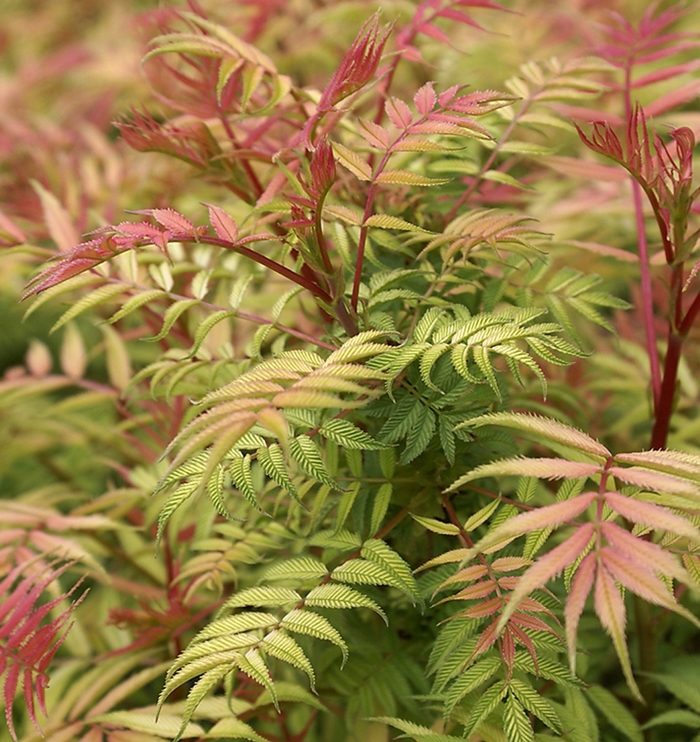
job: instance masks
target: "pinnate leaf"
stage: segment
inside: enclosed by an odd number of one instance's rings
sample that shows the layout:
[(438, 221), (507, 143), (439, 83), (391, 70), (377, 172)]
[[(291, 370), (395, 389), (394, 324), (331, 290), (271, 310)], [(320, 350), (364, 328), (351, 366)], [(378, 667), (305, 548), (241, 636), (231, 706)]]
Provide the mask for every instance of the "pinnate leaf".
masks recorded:
[(554, 420), (534, 415), (504, 412), (502, 413), (493, 413), (474, 418), (458, 427), (478, 427), (491, 424), (510, 428), (525, 433), (529, 433), (594, 456), (606, 459), (611, 456), (610, 451), (601, 444), (581, 431)]
[(357, 608), (369, 608), (381, 616), (387, 624), (388, 620), (384, 612), (376, 602), (363, 594), (346, 585), (336, 584), (325, 584), (313, 589), (306, 597), (305, 602), (308, 606), (334, 609)]

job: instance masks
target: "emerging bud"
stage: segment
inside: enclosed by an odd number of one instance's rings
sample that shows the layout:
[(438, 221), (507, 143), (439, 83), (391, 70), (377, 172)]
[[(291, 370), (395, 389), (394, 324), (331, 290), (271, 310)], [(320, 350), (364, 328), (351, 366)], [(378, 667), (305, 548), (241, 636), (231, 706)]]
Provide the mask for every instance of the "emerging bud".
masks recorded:
[(335, 181), (337, 176), (335, 160), (332, 148), (328, 141), (324, 138), (317, 144), (310, 161), (311, 185), (314, 196), (321, 198), (329, 189)]
[(319, 111), (328, 110), (342, 100), (360, 89), (370, 81), (376, 72), (389, 32), (380, 35), (377, 14), (364, 24), (350, 48), (346, 53), (328, 85), (323, 92), (319, 105)]

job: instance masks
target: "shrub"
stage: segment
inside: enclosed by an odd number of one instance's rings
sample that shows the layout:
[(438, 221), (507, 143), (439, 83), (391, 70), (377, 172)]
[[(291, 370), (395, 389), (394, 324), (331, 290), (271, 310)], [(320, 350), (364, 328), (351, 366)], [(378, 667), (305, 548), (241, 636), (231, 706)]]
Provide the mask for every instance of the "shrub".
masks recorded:
[[(697, 192), (693, 184), (697, 39), (681, 6), (607, 15), (599, 2), (559, 10), (549, 4), (450, 0), (388, 5), (248, 3), (205, 11), (192, 0), (186, 9), (96, 11), (73, 29), (74, 43), (31, 67), (13, 36), (30, 20), (16, 9), (8, 26), (20, 109), (7, 115), (0, 238), (5, 246), (9, 293), (26, 277), (27, 311), (61, 334), (53, 347), (33, 338), (22, 366), (9, 368), (0, 386), (3, 421), (0, 656), (8, 734), (14, 739), (142, 741), (166, 738), (277, 740), (508, 740), (678, 739), (700, 723), (696, 648), (700, 478), (697, 430)], [(42, 12), (44, 37), (70, 20), (58, 6)], [(111, 101), (102, 93), (100, 62), (117, 65)], [(107, 50), (94, 47), (117, 23), (129, 30)], [(541, 48), (560, 47), (547, 61), (530, 58), (534, 32)], [(520, 31), (524, 64), (508, 70), (514, 39)], [(65, 89), (41, 89), (60, 61)], [(55, 116), (51, 124), (30, 109), (43, 101)], [(139, 54), (148, 89), (134, 75)]]

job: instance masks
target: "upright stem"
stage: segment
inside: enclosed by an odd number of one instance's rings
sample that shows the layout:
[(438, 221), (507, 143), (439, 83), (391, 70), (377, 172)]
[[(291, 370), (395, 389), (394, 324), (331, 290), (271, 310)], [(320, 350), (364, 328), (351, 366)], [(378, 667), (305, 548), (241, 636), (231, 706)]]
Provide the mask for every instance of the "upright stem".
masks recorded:
[[(644, 221), (642, 194), (642, 186), (632, 178), (632, 190), (639, 250), (640, 270), (640, 279), (642, 291), (642, 312), (650, 369), (653, 404), (653, 416), (654, 424), (651, 448), (665, 448), (672, 405), (666, 403), (666, 389), (672, 375), (675, 383), (675, 373), (670, 374), (671, 350), (670, 346), (671, 332), (669, 332), (669, 345), (667, 353), (663, 382), (661, 380), (654, 322), (654, 310), (647, 242)], [(655, 701), (655, 692), (654, 683), (648, 675), (656, 669), (656, 638), (650, 604), (634, 595), (633, 607), (638, 648), (639, 669), (641, 673), (640, 688), (645, 704), (639, 708), (636, 715), (639, 721), (644, 722), (651, 718)], [(625, 89), (624, 100), (626, 121), (630, 123), (632, 116), (632, 59), (628, 58), (625, 70)], [(663, 432), (660, 417), (666, 407), (669, 415)], [(664, 242), (664, 247), (668, 259), (668, 247)], [(659, 214), (655, 208), (655, 215)]]
[[(632, 179), (632, 186), (640, 264), (640, 274), (642, 294), (642, 311), (650, 368), (654, 415), (657, 416), (661, 387), (660, 367), (654, 325), (654, 317), (653, 300), (646, 233), (645, 229), (641, 186), (636, 180)], [(625, 93), (624, 97), (625, 117), (627, 122), (631, 121), (633, 107), (631, 98), (632, 84), (632, 69), (631, 60), (628, 60), (625, 70)]]
[(654, 415), (658, 414), (659, 400), (661, 393), (661, 378), (654, 323), (654, 312), (647, 242), (644, 224), (644, 218), (642, 202), (642, 189), (638, 182), (632, 179), (632, 187), (639, 251), (641, 288), (642, 292), (642, 313), (650, 368)]
[(662, 449), (666, 447), (670, 424), (673, 411), (676, 384), (683, 340), (682, 336), (672, 329), (669, 334), (667, 352), (664, 367), (663, 380), (652, 433), (651, 444), (651, 449)]

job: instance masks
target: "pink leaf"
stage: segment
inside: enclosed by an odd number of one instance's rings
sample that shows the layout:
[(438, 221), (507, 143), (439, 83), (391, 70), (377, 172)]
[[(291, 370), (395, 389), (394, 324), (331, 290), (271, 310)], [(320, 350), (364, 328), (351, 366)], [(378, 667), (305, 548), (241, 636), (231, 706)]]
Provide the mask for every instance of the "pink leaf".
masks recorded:
[(491, 567), (494, 572), (507, 572), (516, 570), (530, 565), (531, 561), (522, 557), (501, 557), (492, 562)]
[(161, 229), (145, 222), (136, 223), (132, 222), (123, 222), (118, 224), (114, 227), (114, 231), (118, 234), (133, 237), (137, 240), (141, 240), (150, 242), (159, 238), (163, 233)]
[(13, 721), (12, 712), (13, 702), (17, 687), (20, 671), (20, 664), (12, 664), (6, 674), (4, 681), (4, 694), (5, 714), (8, 727), (12, 738), (17, 742), (17, 737)]
[(636, 79), (632, 84), (632, 88), (638, 88), (653, 84), (689, 72), (696, 70), (700, 66), (700, 62), (695, 61), (674, 65), (660, 69)]
[(448, 46), (452, 46), (452, 41), (447, 34), (436, 26), (429, 23), (424, 23), (417, 26), (417, 31), (426, 35)]
[(36, 181), (32, 181), (32, 185), (40, 199), (46, 224), (51, 237), (62, 251), (68, 251), (78, 243), (78, 234), (73, 225), (69, 214), (57, 198)]
[[(536, 631), (539, 631), (551, 634), (557, 636), (556, 632), (544, 621), (538, 617), (529, 615), (521, 611), (516, 611), (512, 616), (509, 624), (509, 628), (512, 628), (513, 624)], [(521, 608), (524, 606), (521, 602)]]
[(533, 662), (535, 668), (535, 672), (538, 673), (538, 666), (536, 650), (534, 643), (528, 634), (515, 623), (511, 622), (510, 629), (513, 634), (528, 652)]
[(390, 134), (385, 128), (372, 121), (364, 119), (360, 119), (358, 125), (359, 132), (369, 144), (381, 150), (388, 150), (390, 143)]
[(658, 98), (652, 103), (645, 106), (644, 111), (648, 117), (658, 116), (661, 114), (685, 104), (695, 99), (700, 91), (700, 80), (695, 80), (675, 89), (664, 95)]
[(578, 528), (572, 536), (539, 559), (522, 576), (516, 588), (513, 592), (499, 621), (499, 631), (504, 627), (523, 599), (535, 590), (543, 586), (551, 579), (560, 573), (568, 566), (573, 563), (586, 548), (594, 535), (595, 527), (591, 522)]
[(410, 61), (415, 62), (419, 64), (426, 64), (425, 60), (418, 49), (412, 45), (399, 45), (397, 38), (397, 43), (400, 47), (400, 53), (402, 57)]
[(700, 497), (700, 489), (693, 483), (679, 477), (639, 467), (633, 467), (627, 468), (614, 466), (607, 469), (610, 475), (627, 483), (651, 490), (676, 494), (694, 495)]
[(600, 552), (602, 561), (606, 568), (617, 581), (625, 587), (648, 602), (673, 610), (677, 607), (675, 599), (669, 592), (667, 585), (640, 563), (626, 555), (621, 554), (610, 547), (603, 547)]
[(601, 533), (612, 547), (619, 553), (628, 557), (632, 558), (646, 568), (659, 573), (686, 582), (688, 576), (675, 557), (654, 543), (635, 536), (615, 523), (604, 521), (601, 525)]
[(326, 111), (346, 97), (359, 90), (371, 80), (377, 69), (389, 31), (380, 34), (377, 14), (364, 24), (324, 90), (318, 105), (319, 111)]
[(468, 25), (480, 30), (484, 28), (475, 21), (467, 14), (449, 7), (439, 11), (437, 15), (461, 23)]
[(608, 505), (630, 522), (646, 525), (654, 529), (665, 530), (690, 539), (695, 543), (700, 544), (700, 530), (684, 518), (674, 514), (665, 508), (646, 502), (624, 496), (616, 492), (606, 492), (604, 496)]
[(625, 636), (626, 614), (624, 602), (616, 585), (611, 575), (601, 564), (598, 571), (594, 594), (594, 603), (596, 612), (605, 630), (611, 637), (626, 680), (630, 689), (637, 698), (642, 702), (642, 697), (632, 674), (630, 659)]
[(442, 589), (448, 585), (461, 582), (466, 583), (479, 579), (488, 573), (488, 566), (484, 564), (477, 564), (460, 570), (455, 574), (448, 578), (441, 584), (439, 589)]
[(409, 127), (413, 121), (413, 117), (410, 109), (406, 103), (398, 98), (392, 97), (387, 101), (385, 109), (388, 116), (392, 123), (399, 129), (403, 130)]
[(470, 657), (470, 660), (476, 657), (484, 652), (495, 643), (499, 635), (497, 627), (497, 622), (495, 619), (482, 633)]
[(459, 90), (461, 86), (455, 84), (438, 95), (438, 101), (441, 107), (447, 108)]
[(205, 203), (204, 205), (208, 207), (210, 221), (218, 237), (231, 242), (235, 242), (238, 237), (238, 226), (231, 216), (221, 208), (212, 204)]
[(426, 114), (433, 110), (437, 101), (437, 97), (432, 82), (428, 82), (421, 87), (416, 93), (413, 100), (417, 110), (420, 114)]
[(618, 167), (571, 157), (557, 156), (548, 156), (543, 158), (543, 163), (554, 170), (568, 176), (578, 177), (586, 179), (594, 179), (598, 181), (609, 182), (619, 182), (628, 180), (629, 177), (625, 171)]
[(468, 587), (461, 590), (456, 594), (445, 599), (440, 602), (455, 600), (475, 600), (487, 597), (496, 590), (496, 584), (493, 580), (489, 579), (484, 581), (476, 583)]
[(32, 573), (13, 586), (16, 580), (27, 565), (23, 564), (12, 570), (0, 584), (0, 624), (2, 636), (8, 638), (0, 647), (0, 666), (4, 675), (4, 697), (7, 723), (12, 737), (16, 740), (12, 717), (12, 703), (21, 675), (27, 712), (33, 724), (38, 727), (35, 708), (35, 697), (45, 715), (44, 690), (47, 683), (45, 671), (52, 657), (66, 636), (59, 633), (67, 621), (73, 606), (68, 608), (50, 623), (39, 627), (40, 622), (61, 602), (74, 591), (59, 596), (39, 607), (35, 605), (43, 590), (71, 565), (67, 564), (58, 569), (49, 568), (48, 573)]
[(464, 561), (468, 561), (480, 552), (484, 552), (496, 545), (500, 545), (526, 533), (548, 527), (554, 528), (576, 518), (588, 508), (598, 495), (594, 492), (588, 492), (571, 499), (517, 515), (504, 523), (485, 536), (472, 548), (468, 551)]
[(23, 232), (18, 226), (0, 211), (0, 245), (9, 246), (20, 244), (25, 242), (26, 238)]
[(564, 613), (566, 630), (566, 637), (568, 648), (569, 662), (572, 673), (575, 672), (576, 658), (577, 628), (587, 599), (592, 587), (596, 568), (595, 555), (591, 553), (584, 557), (574, 577), (566, 604)]
[(28, 714), (33, 725), (41, 735), (41, 729), (36, 718), (35, 697), (34, 684), (40, 682), (40, 676), (37, 676), (35, 680), (31, 669), (25, 669), (22, 681), (24, 699)]
[(515, 644), (512, 632), (507, 627), (502, 636), (501, 649), (501, 655), (508, 668), (508, 673), (512, 672), (512, 669), (515, 657)]
[(161, 208), (159, 209), (145, 209), (132, 212), (133, 213), (142, 214), (151, 216), (160, 224), (167, 229), (177, 233), (195, 234), (195, 226), (181, 214), (174, 210), (169, 208)]
[(503, 600), (499, 595), (488, 600), (484, 600), (477, 603), (466, 610), (459, 613), (459, 617), (481, 618), (486, 616), (493, 615), (502, 607)]
[[(598, 243), (585, 241), (571, 240), (564, 243), (581, 249), (589, 251), (593, 253), (607, 257), (611, 257), (624, 262), (630, 262), (635, 263), (639, 262), (639, 258), (637, 254), (618, 248), (605, 245)], [(617, 167), (614, 172), (621, 172)], [(591, 163), (585, 163), (586, 167)], [(609, 166), (600, 166), (604, 168)]]

